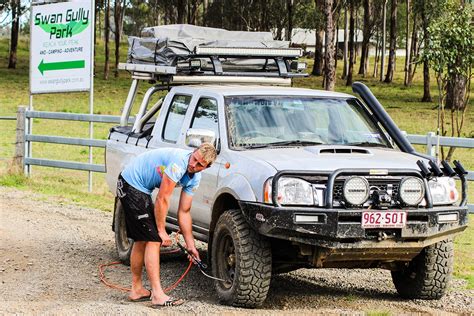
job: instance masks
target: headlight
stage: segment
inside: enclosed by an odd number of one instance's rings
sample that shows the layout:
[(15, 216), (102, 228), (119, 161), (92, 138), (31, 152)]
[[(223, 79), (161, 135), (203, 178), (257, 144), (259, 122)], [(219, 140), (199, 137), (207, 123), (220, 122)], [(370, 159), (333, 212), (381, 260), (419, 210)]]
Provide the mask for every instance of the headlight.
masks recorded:
[(432, 179), (428, 182), (434, 206), (435, 205), (440, 205), (453, 204), (458, 200), (459, 196), (458, 192), (456, 188), (454, 179), (447, 177), (441, 177)]
[(369, 183), (365, 178), (357, 176), (347, 178), (344, 184), (343, 193), (344, 198), (346, 202), (352, 205), (360, 205), (364, 204), (367, 200), (369, 196)]
[(399, 197), (403, 203), (409, 206), (417, 206), (423, 199), (425, 192), (423, 181), (421, 179), (414, 177), (406, 177), (401, 180), (399, 190)]
[[(278, 202), (282, 205), (319, 205), (319, 200), (318, 196), (310, 183), (301, 179), (295, 178), (280, 178), (278, 182)], [(265, 182), (264, 189), (264, 203), (272, 203), (272, 177)]]

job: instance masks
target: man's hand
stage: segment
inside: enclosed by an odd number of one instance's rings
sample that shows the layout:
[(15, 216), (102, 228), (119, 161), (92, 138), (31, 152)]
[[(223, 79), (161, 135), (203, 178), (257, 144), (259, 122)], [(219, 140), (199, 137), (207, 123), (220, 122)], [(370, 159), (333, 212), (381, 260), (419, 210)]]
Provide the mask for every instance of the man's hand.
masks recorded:
[[(194, 256), (194, 258), (198, 260), (199, 261), (201, 261), (198, 250), (194, 247), (191, 247), (187, 248), (187, 251)], [(190, 255), (188, 255), (188, 259), (191, 261), (193, 261), (193, 260)]]
[(162, 241), (161, 247), (168, 247), (172, 245), (172, 241), (170, 237), (166, 231), (162, 231), (164, 232), (159, 232), (159, 236)]

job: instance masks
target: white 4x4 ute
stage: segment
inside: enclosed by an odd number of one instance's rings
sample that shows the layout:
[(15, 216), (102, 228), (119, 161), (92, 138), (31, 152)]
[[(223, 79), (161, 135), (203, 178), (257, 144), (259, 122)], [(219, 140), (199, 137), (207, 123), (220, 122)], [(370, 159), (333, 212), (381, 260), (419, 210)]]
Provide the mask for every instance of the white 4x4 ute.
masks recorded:
[[(221, 303), (254, 308), (265, 301), (272, 275), (300, 268), (383, 268), (391, 270), (395, 287), (403, 298), (439, 299), (445, 291), (452, 271), (453, 259), (453, 236), (467, 228), (466, 186), (465, 169), (456, 160), (454, 168), (444, 161), (439, 164), (432, 158), (416, 152), (367, 87), (357, 82), (352, 87), (362, 100), (348, 94), (268, 85), (288, 84), (292, 76), (302, 75), (291, 70), (295, 51), (264, 49), (255, 49), (247, 52), (247, 58), (265, 60), (268, 67), (248, 72), (228, 71), (222, 65), (225, 60), (243, 58), (238, 53), (220, 48), (206, 47), (206, 54), (197, 52), (197, 48), (186, 57), (186, 63), (167, 66), (124, 64), (122, 68), (132, 72), (133, 83), (123, 111), (121, 125), (112, 129), (107, 142), (106, 156), (107, 178), (111, 191), (115, 192), (116, 181), (119, 173), (136, 155), (153, 148), (174, 147), (191, 149), (204, 141), (215, 142), (219, 156), (210, 169), (204, 171), (199, 189), (194, 196), (192, 209), (193, 231), (196, 238), (208, 244), (208, 255), (213, 275), (229, 282), (215, 281), (215, 287)], [(133, 241), (127, 238), (122, 206), (116, 198), (113, 226), (119, 258), (127, 263)], [(161, 83), (151, 87), (146, 93), (132, 125), (127, 125), (139, 80), (143, 79)], [(177, 208), (179, 192), (175, 192), (167, 219), (167, 228), (171, 231), (178, 231)], [(148, 108), (152, 93), (169, 88), (165, 98)], [(453, 178), (456, 174), (463, 181), (460, 202)], [(203, 62), (208, 57), (209, 65)]]

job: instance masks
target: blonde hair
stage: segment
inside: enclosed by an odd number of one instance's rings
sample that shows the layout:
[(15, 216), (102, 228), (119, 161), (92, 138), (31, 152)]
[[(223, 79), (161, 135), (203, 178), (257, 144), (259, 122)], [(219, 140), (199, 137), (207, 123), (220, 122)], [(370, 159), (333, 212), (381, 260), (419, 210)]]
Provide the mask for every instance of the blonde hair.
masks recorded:
[(202, 157), (208, 164), (212, 164), (215, 160), (217, 156), (217, 153), (215, 147), (210, 143), (202, 143), (197, 149), (197, 151), (199, 151)]

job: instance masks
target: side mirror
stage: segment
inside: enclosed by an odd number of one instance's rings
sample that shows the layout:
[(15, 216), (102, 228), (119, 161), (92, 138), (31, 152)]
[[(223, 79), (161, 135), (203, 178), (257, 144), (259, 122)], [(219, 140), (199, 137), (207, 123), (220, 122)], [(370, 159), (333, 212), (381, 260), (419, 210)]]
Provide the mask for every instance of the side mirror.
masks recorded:
[(216, 146), (216, 137), (215, 132), (210, 130), (204, 129), (196, 129), (190, 128), (192, 129), (188, 129), (186, 133), (185, 144), (190, 147), (195, 147), (195, 148), (199, 147), (202, 143), (210, 143)]

